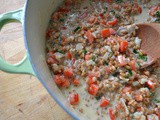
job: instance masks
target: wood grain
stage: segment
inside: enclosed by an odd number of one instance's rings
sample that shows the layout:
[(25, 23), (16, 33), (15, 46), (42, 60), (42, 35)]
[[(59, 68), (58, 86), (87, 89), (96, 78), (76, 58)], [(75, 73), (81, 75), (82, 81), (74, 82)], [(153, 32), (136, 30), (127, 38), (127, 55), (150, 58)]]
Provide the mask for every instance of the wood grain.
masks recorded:
[[(10, 74), (0, 71), (0, 120), (72, 120), (72, 118), (60, 108), (47, 92), (37, 78), (28, 75)], [(1, 30), (0, 35), (0, 53), (3, 58), (11, 63), (15, 63), (19, 61), (19, 60), (23, 58), (25, 51), (23, 40), (22, 32), (22, 28), (21, 24), (15, 23), (13, 24), (9, 24), (7, 25)], [(23, 7), (25, 0), (1, 0), (0, 3), (0, 14)]]

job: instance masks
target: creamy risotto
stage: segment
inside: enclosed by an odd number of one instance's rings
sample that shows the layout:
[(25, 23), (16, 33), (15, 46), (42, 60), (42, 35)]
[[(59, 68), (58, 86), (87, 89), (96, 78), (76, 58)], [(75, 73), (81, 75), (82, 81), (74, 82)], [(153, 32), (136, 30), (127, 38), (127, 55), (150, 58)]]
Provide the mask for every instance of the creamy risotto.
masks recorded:
[(46, 52), (47, 50), (46, 60), (53, 76), (53, 80), (61, 90), (66, 98), (66, 100), (75, 111), (86, 116), (86, 120), (160, 120), (160, 94), (157, 93), (160, 86), (160, 73), (158, 61), (148, 67), (147, 65), (150, 60), (150, 56), (139, 48), (142, 40), (136, 36), (136, 30), (140, 28), (136, 27), (136, 23), (151, 22), (160, 22), (160, 2), (157, 0), (101, 0), (65, 0), (57, 10), (52, 14), (46, 34)]

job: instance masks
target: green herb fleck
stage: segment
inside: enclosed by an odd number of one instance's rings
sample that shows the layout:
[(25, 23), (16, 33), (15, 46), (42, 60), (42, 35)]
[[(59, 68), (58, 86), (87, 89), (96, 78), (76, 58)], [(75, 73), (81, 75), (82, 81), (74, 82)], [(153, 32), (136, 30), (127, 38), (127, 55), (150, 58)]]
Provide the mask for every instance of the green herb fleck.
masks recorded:
[(74, 32), (77, 32), (81, 27), (79, 25), (78, 27), (74, 29)]
[(120, 20), (120, 16), (121, 15), (117, 14), (114, 16), (119, 20)]
[(113, 14), (115, 14), (115, 10), (113, 10), (109, 11)]
[(80, 56), (79, 55), (75, 50), (74, 54), (76, 59)]
[(106, 10), (105, 8), (104, 12), (105, 14), (108, 10), (108, 7), (106, 7)]
[(88, 53), (87, 52), (87, 50), (83, 49), (82, 52), (84, 54)]
[(106, 7), (106, 11), (108, 11), (108, 7)]
[(133, 52), (136, 54), (140, 53), (138, 51), (134, 49)]
[(60, 35), (58, 39), (58, 44), (61, 44), (62, 40), (62, 37)]
[(160, 103), (160, 100), (156, 99), (154, 101), (158, 103)]
[(155, 93), (154, 92), (150, 92), (150, 98), (154, 97), (155, 95)]
[(156, 13), (156, 17), (160, 17), (160, 11), (157, 11)]
[(129, 75), (132, 76), (133, 75), (132, 70), (128, 70)]
[(108, 64), (105, 60), (103, 63), (104, 65), (108, 65)]
[(100, 100), (102, 96), (103, 95), (99, 95), (95, 97), (97, 99), (95, 100)]
[(92, 58), (93, 61), (95, 62), (98, 56), (97, 55), (93, 55)]
[(160, 19), (158, 18), (153, 22), (160, 23)]
[(139, 54), (138, 58), (143, 60), (146, 61), (147, 61), (147, 56), (141, 55)]
[(119, 73), (118, 71), (114, 72), (112, 75), (115, 77), (117, 77)]
[(143, 60), (146, 61), (147, 61), (147, 56), (141, 55), (143, 54), (137, 51), (138, 50), (134, 50), (132, 51), (136, 54), (138, 54), (138, 58)]
[(92, 60), (95, 61), (96, 60), (96, 56), (92, 56)]
[(65, 52), (61, 50), (57, 50), (57, 52), (64, 54), (65, 54)]
[(60, 18), (60, 22), (64, 22), (64, 18)]
[(124, 0), (115, 0), (115, 2), (120, 3), (124, 2), (122, 1)]

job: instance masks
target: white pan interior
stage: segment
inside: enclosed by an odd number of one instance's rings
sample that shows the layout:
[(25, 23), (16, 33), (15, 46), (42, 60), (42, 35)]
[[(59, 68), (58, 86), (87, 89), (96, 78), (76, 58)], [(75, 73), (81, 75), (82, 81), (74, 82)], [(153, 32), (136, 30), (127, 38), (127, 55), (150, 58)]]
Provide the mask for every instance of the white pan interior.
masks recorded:
[[(60, 103), (63, 107), (64, 105), (68, 111), (70, 111), (74, 112), (68, 104), (66, 99), (61, 92), (54, 82), (54, 81), (51, 75), (48, 67), (45, 60), (45, 33), (52, 13), (62, 1), (63, 0), (28, 0), (28, 3), (26, 7), (25, 25), (24, 31), (26, 34), (26, 47), (28, 47), (28, 51), (30, 55), (30, 59), (31, 61), (37, 76), (44, 85), (48, 90), (51, 95), (52, 96), (56, 96), (56, 98)], [(79, 118), (83, 119), (83, 116), (81, 116), (76, 113), (73, 115), (76, 116)]]

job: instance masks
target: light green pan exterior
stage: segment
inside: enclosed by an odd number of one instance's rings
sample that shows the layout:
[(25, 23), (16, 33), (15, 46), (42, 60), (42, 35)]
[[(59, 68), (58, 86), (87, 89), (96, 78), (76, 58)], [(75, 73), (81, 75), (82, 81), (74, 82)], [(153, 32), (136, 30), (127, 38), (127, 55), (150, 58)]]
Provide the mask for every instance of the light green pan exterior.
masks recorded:
[[(4, 60), (3, 60), (1, 56), (0, 57), (0, 70), (5, 71), (3, 72), (13, 73), (28, 74), (35, 75), (34, 71), (33, 70), (30, 62), (28, 58), (28, 54), (27, 51), (25, 56), (19, 63), (15, 64), (10, 64)], [(23, 14), (23, 9), (21, 9), (11, 12), (0, 15), (0, 31), (4, 25), (11, 22), (21, 22), (22, 24), (23, 18), (22, 19)]]

